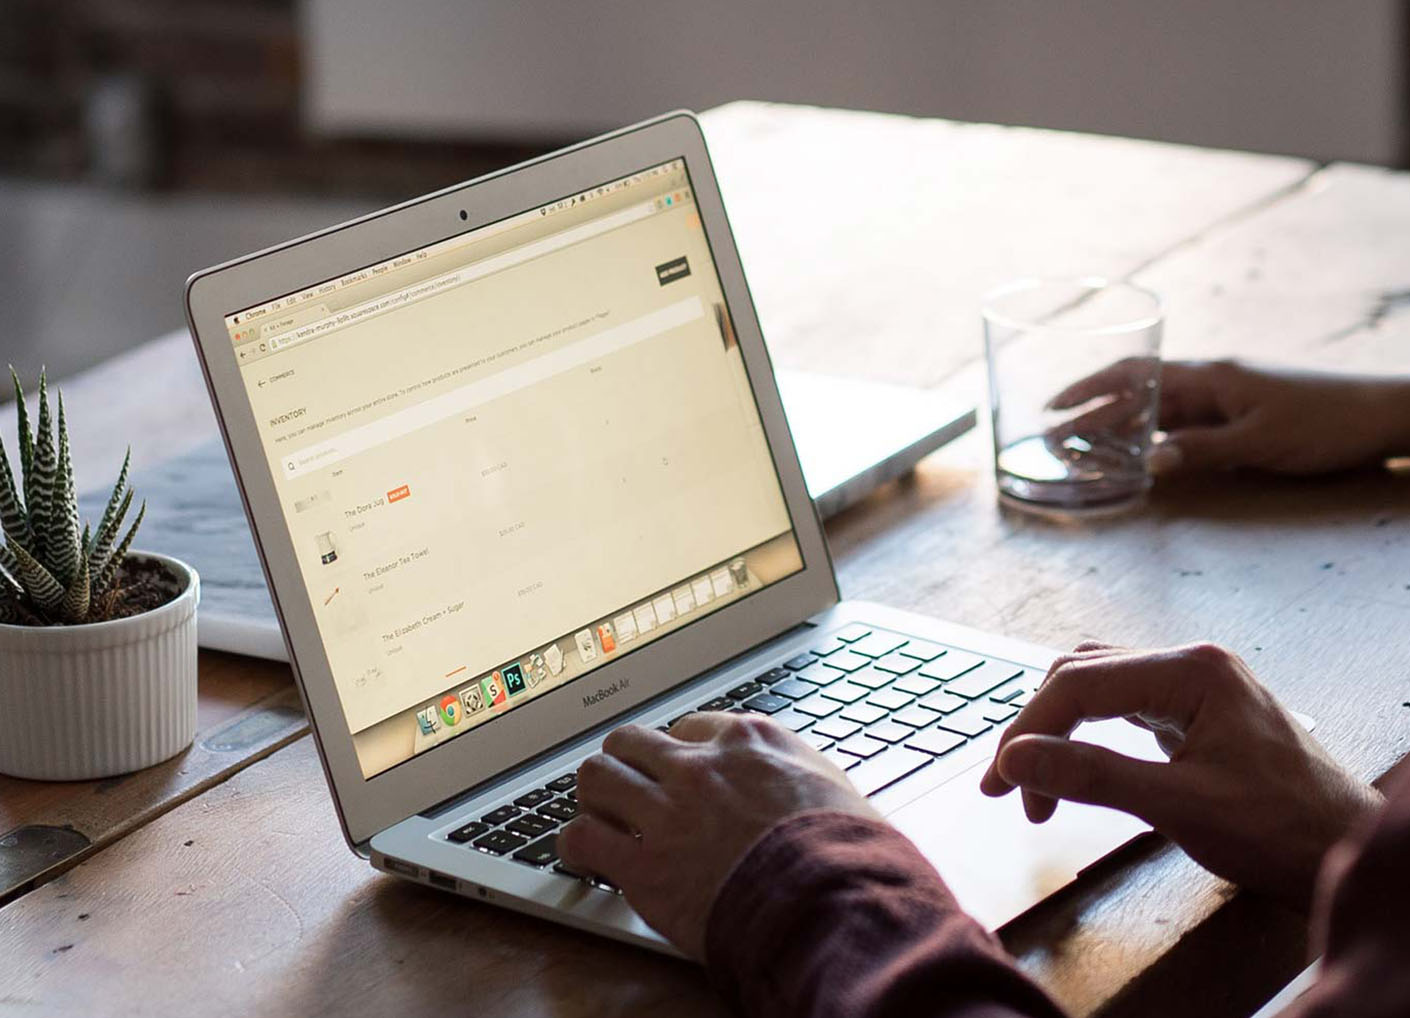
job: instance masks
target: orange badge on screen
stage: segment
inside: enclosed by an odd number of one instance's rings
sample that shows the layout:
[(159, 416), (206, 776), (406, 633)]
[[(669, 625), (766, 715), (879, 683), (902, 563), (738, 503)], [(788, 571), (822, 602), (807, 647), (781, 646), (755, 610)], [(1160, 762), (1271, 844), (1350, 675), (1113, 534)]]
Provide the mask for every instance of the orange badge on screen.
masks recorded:
[(610, 623), (605, 623), (597, 627), (597, 634), (604, 653), (611, 654), (615, 649), (615, 635), (612, 627)]
[(409, 497), (410, 493), (408, 485), (404, 484), (387, 492), (387, 498), (389, 503), (393, 503)]

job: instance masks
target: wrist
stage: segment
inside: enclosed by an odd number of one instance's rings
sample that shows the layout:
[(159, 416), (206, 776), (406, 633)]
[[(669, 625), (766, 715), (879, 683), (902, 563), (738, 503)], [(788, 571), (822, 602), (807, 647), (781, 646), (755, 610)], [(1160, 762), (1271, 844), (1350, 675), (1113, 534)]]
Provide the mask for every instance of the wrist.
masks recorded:
[(1280, 896), (1290, 905), (1304, 912), (1310, 912), (1315, 904), (1317, 888), (1324, 878), (1327, 864), (1337, 846), (1354, 842), (1384, 809), (1385, 797), (1379, 790), (1348, 775), (1346, 785), (1341, 794), (1330, 799), (1319, 824), (1314, 817), (1311, 826), (1316, 832), (1299, 875)]

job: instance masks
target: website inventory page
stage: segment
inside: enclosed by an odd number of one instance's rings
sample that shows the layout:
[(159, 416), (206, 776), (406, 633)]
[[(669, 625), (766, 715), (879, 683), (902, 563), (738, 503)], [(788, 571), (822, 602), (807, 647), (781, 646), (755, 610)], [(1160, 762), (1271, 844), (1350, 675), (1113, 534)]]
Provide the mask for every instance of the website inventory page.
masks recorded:
[(367, 777), (472, 728), (803, 567), (683, 163), (677, 161), (227, 317), (227, 323), (346, 719)]

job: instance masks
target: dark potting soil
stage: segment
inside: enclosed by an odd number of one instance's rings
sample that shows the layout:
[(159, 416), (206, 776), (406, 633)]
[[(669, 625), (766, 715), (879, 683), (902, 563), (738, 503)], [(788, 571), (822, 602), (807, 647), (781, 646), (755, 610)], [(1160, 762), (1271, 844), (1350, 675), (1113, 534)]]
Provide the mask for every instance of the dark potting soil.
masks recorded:
[[(176, 599), (185, 589), (182, 578), (156, 561), (127, 557), (119, 570), (118, 581), (102, 603), (94, 602), (84, 623), (104, 622), (136, 616), (156, 609)], [(5, 621), (11, 624), (38, 626), (61, 625), (29, 611), (22, 605), (16, 608), (16, 616)]]
[(184, 589), (181, 580), (160, 563), (149, 559), (135, 559), (128, 557), (120, 568), (117, 594), (107, 618), (111, 620), (130, 617), (154, 610), (174, 600)]

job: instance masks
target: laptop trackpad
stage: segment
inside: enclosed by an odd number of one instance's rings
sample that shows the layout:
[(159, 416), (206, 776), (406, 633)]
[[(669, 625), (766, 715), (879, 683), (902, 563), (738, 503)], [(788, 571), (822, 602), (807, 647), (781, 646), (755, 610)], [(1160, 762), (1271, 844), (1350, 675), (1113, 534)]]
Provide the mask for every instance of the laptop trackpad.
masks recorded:
[[(1081, 870), (1150, 828), (1142, 821), (1110, 809), (1063, 802), (1049, 821), (1038, 826), (1027, 821), (1017, 792), (996, 800), (983, 795), (977, 785), (988, 764), (986, 760), (888, 816), (888, 820), (915, 843), (941, 874), (963, 907), (992, 931), (1074, 880)], [(1123, 721), (1083, 725), (1077, 733), (1082, 741), (1098, 743), (1131, 755), (1153, 760), (1165, 759), (1151, 735)]]

